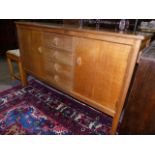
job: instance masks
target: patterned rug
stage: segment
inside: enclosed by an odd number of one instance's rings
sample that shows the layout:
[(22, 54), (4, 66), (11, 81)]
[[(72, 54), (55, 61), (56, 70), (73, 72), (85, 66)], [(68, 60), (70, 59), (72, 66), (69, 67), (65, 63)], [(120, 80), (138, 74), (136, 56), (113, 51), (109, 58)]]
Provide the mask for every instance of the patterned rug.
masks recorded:
[(78, 101), (71, 97), (60, 92), (53, 88), (48, 86), (41, 82), (33, 79), (29, 81), (29, 85), (25, 87), (17, 86), (2, 92), (0, 92), (0, 134), (11, 135), (55, 135), (84, 135), (109, 134), (110, 132), (112, 122), (112, 118), (108, 116), (103, 113), (92, 108), (83, 103)]

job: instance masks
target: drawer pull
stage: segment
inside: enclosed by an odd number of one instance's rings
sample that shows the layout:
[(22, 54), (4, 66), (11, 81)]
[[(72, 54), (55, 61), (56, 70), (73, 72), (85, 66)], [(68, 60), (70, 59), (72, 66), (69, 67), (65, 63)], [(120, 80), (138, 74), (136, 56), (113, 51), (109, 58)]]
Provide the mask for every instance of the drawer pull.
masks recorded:
[(82, 65), (82, 61), (81, 57), (78, 57), (76, 61), (77, 65), (80, 66)]
[(54, 67), (57, 72), (60, 68), (61, 67), (57, 64), (54, 64)]
[(58, 44), (58, 38), (54, 38), (52, 44), (54, 45), (52, 46), (57, 46)]
[(40, 47), (38, 47), (38, 51), (41, 55), (42, 51), (42, 48)]
[(58, 82), (59, 82), (59, 78), (60, 79), (58, 75), (55, 75), (54, 78), (55, 81)]

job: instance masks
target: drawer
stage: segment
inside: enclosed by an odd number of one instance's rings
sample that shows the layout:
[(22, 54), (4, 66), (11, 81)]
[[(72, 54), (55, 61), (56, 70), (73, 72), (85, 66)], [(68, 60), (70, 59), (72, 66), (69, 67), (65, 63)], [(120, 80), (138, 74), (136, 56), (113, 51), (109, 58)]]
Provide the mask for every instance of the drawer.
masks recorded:
[(63, 65), (56, 62), (49, 62), (51, 63), (47, 62), (44, 67), (45, 71), (49, 74), (58, 74), (64, 78), (72, 79), (73, 77), (73, 68), (69, 66)]
[(72, 85), (73, 81), (72, 79), (66, 77), (59, 74), (53, 73), (49, 73), (47, 76), (47, 80), (49, 81), (55, 86), (65, 90), (71, 90), (72, 89)]
[(72, 66), (74, 65), (73, 60), (73, 54), (67, 52), (62, 50), (59, 50), (55, 48), (50, 49), (48, 48), (43, 48), (43, 53), (44, 61), (53, 62), (57, 62), (65, 65)]
[(63, 35), (52, 33), (44, 33), (43, 38), (43, 46), (50, 48), (56, 47), (62, 49), (63, 49), (69, 52), (72, 52), (73, 46), (73, 38), (69, 36)]

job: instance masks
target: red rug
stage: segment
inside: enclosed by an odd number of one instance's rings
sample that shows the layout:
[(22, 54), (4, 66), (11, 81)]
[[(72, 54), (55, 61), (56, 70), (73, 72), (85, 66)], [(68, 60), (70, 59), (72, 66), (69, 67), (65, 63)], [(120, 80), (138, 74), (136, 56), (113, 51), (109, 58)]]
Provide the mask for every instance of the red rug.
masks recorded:
[(110, 132), (112, 122), (112, 118), (105, 114), (92, 108), (85, 104), (76, 100), (68, 95), (64, 94), (53, 88), (48, 86), (41, 82), (33, 79), (29, 83), (29, 85), (23, 88), (21, 86), (17, 86), (5, 91), (0, 92), (0, 134), (6, 134), (4, 135), (13, 134), (19, 135), (17, 134), (36, 135), (59, 135), (57, 134), (64, 135), (82, 135), (109, 134)]

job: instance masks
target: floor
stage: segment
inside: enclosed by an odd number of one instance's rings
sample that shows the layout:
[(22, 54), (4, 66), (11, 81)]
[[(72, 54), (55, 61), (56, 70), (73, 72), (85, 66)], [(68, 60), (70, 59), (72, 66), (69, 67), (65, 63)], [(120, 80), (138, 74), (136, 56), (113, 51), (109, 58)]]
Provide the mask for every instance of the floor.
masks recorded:
[[(9, 73), (7, 61), (5, 56), (1, 56), (0, 54), (0, 91), (7, 89), (19, 83), (19, 81), (17, 80), (13, 80), (10, 78), (10, 74)], [(13, 63), (15, 71), (16, 72), (18, 71), (18, 67), (16, 63)]]
[[(39, 81), (32, 80), (30, 84), (32, 86), (24, 92), (30, 91), (31, 87), (34, 93), (25, 93), (22, 97), (22, 93), (16, 93), (17, 86), (11, 89), (10, 94), (4, 90), (5, 90), (20, 83), (20, 81), (15, 80), (11, 80), (9, 72), (8, 67), (7, 61), (5, 56), (0, 56), (0, 96), (1, 100), (0, 101), (1, 105), (0, 110), (1, 110), (0, 119), (1, 120), (0, 125), (0, 134), (33, 134), (31, 135), (40, 134), (75, 134), (79, 135), (80, 134), (84, 135), (93, 134), (109, 134), (111, 126), (111, 117), (108, 116), (91, 108), (86, 106), (70, 97), (53, 89), (44, 84)], [(54, 106), (50, 106), (45, 104), (46, 98), (53, 103)], [(18, 67), (16, 63), (14, 63), (14, 68), (16, 73), (18, 71)], [(1, 122), (5, 123), (6, 127), (4, 131), (3, 125)], [(33, 106), (38, 104), (38, 107), (33, 109)], [(8, 100), (7, 104), (1, 104)], [(47, 113), (51, 115), (42, 115)], [(36, 98), (36, 96), (40, 96), (40, 98)], [(64, 110), (62, 110), (62, 102)], [(42, 118), (50, 118), (46, 120)], [(79, 122), (76, 121), (78, 117)], [(29, 77), (30, 80), (33, 77)], [(3, 99), (3, 95), (6, 97)], [(95, 131), (93, 123), (95, 125)], [(103, 116), (105, 117), (100, 117), (100, 115)], [(13, 102), (8, 102), (11, 100)], [(9, 104), (9, 109), (7, 108)], [(8, 110), (6, 113), (6, 109)], [(60, 112), (58, 111), (60, 108)], [(40, 109), (41, 111), (37, 110)], [(40, 119), (35, 118), (41, 118)], [(40, 123), (40, 125), (37, 124)]]
[[(7, 89), (19, 84), (20, 84), (20, 81), (16, 80), (12, 80), (10, 77), (8, 66), (7, 61), (5, 56), (1, 56), (0, 54), (0, 92)], [(18, 72), (18, 67), (16, 63), (13, 63), (15, 72)], [(31, 79), (31, 77), (28, 78)]]

